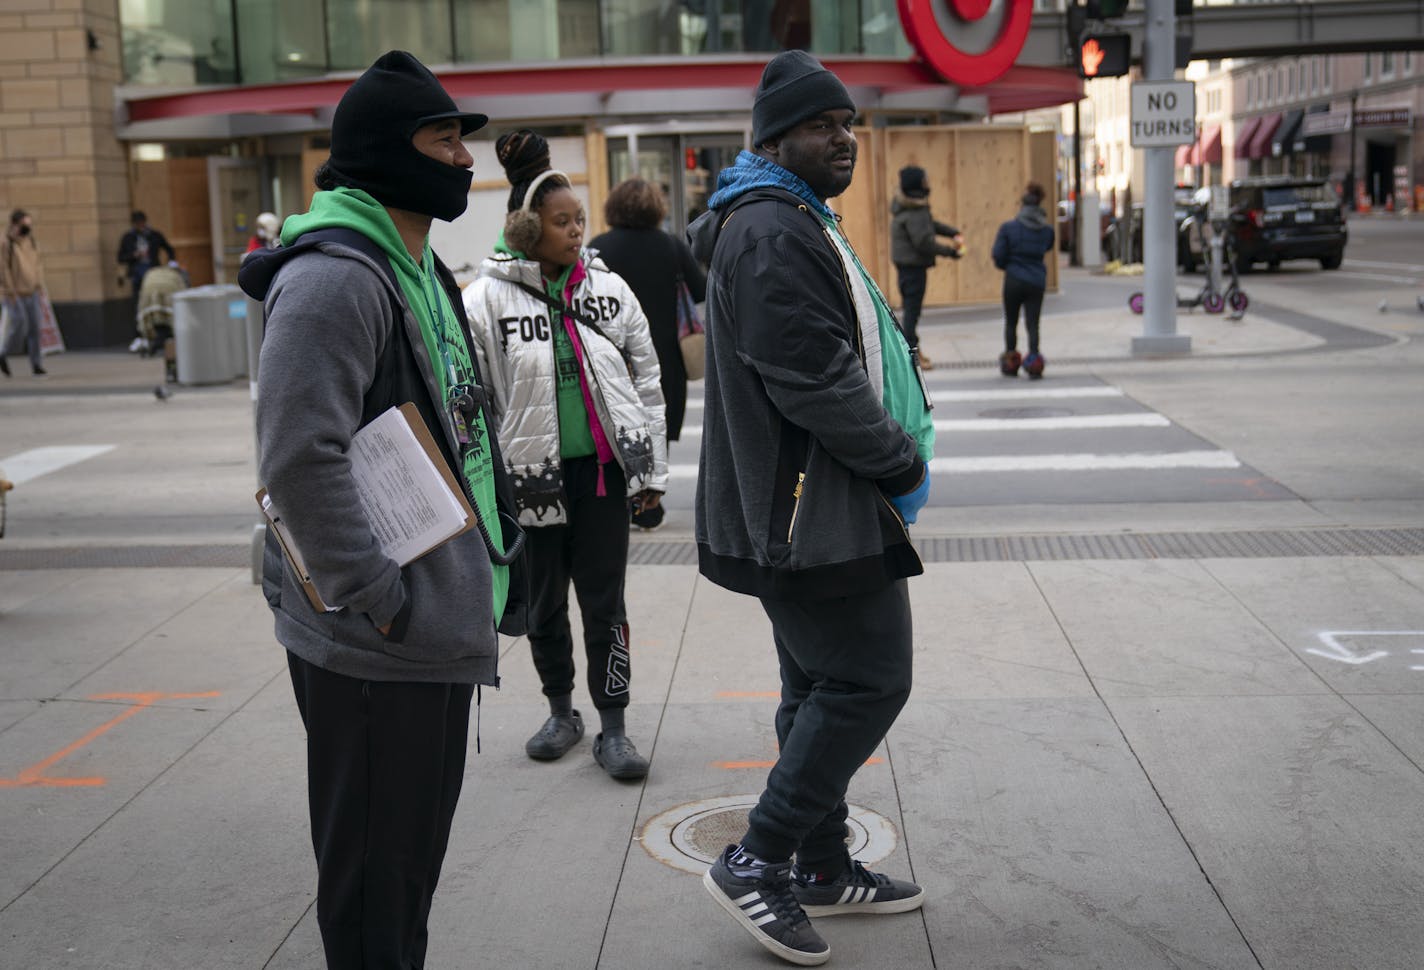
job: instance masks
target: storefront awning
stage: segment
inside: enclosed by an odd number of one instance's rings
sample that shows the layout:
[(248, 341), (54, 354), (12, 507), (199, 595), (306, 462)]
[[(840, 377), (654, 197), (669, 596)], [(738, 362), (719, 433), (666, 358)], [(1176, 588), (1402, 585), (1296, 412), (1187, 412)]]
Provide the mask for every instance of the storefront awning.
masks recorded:
[(1257, 116), (1244, 121), (1236, 135), (1234, 147), (1234, 158), (1245, 159), (1250, 157), (1249, 150), (1251, 141), (1260, 125), (1261, 117)]
[(1174, 168), (1180, 169), (1195, 164), (1192, 159), (1195, 148), (1194, 144), (1179, 145), (1176, 151), (1174, 159)]
[(1270, 155), (1271, 140), (1280, 125), (1282, 117), (1279, 113), (1264, 116), (1250, 141), (1248, 157), (1252, 159), (1260, 159)]
[[(438, 72), (442, 84), (459, 106), (497, 116), (522, 118), (654, 114), (665, 116), (681, 94), (696, 98), (702, 111), (712, 113), (747, 112), (766, 62), (766, 54), (611, 59), (532, 64), (458, 65)], [(1083, 97), (1083, 81), (1071, 69), (1016, 65), (995, 81), (977, 88), (951, 86), (919, 60), (846, 56), (823, 59), (851, 91), (861, 110), (960, 110), (974, 114), (1013, 113), (1070, 103)], [(135, 126), (200, 118), (252, 118), (259, 134), (261, 119), (288, 119), (305, 114), (311, 128), (329, 124), (331, 111), (356, 76), (355, 72), (284, 83), (158, 91), (138, 88), (120, 90), (121, 138), (145, 138), (150, 132)]]
[(1200, 137), (1198, 141), (1192, 148), (1192, 165), (1222, 164), (1222, 125), (1214, 124), (1207, 127)]
[(1270, 151), (1271, 156), (1279, 157), (1294, 152), (1304, 113), (1302, 109), (1295, 109), (1285, 113), (1279, 127), (1271, 140)]

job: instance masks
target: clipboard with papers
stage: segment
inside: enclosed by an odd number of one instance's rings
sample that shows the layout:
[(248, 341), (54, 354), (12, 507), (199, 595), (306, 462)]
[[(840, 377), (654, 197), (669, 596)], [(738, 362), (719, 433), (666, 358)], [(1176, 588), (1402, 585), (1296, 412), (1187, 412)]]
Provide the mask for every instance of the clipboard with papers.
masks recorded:
[[(403, 567), (477, 525), (474, 511), (414, 404), (409, 402), (387, 410), (355, 433), (347, 453), (359, 500), (383, 552)], [(267, 524), (276, 537), (314, 609), (335, 612), (319, 597), (306, 562), (265, 487), (255, 495)]]

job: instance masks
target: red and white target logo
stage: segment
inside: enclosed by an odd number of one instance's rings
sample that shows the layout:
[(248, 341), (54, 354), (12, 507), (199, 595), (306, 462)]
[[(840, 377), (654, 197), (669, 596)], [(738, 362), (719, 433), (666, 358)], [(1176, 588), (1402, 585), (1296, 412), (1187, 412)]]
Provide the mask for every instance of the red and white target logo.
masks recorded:
[(897, 0), (900, 19), (911, 44), (924, 60), (949, 82), (966, 86), (984, 85), (1000, 77), (1009, 70), (1024, 46), (1031, 22), (1033, 0)]

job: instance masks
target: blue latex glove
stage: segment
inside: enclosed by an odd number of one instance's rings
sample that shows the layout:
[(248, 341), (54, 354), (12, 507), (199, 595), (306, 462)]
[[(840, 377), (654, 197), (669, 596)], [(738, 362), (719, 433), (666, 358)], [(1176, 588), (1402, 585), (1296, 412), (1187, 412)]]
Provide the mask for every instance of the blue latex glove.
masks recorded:
[(890, 501), (907, 525), (915, 523), (918, 513), (926, 504), (930, 495), (931, 483), (931, 477), (928, 465), (926, 465), (923, 478), (920, 484), (913, 490), (900, 496), (892, 497)]

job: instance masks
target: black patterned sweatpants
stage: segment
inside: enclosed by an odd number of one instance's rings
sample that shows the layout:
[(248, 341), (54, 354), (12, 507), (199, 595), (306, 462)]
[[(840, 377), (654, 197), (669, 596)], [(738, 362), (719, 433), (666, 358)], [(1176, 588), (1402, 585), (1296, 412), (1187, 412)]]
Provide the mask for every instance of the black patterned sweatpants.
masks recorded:
[(571, 580), (582, 618), (588, 686), (595, 710), (625, 708), (629, 703), (630, 657), (624, 588), (629, 542), (629, 514), (624, 475), (615, 460), (603, 466), (605, 495), (597, 495), (599, 467), (595, 456), (563, 460), (563, 489), (568, 518), (567, 524), (528, 527), (526, 551), (531, 579), (531, 602), (528, 638), (545, 697), (556, 697), (573, 693), (576, 672), (568, 610)]

